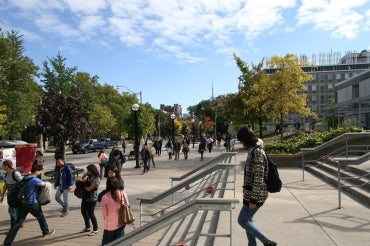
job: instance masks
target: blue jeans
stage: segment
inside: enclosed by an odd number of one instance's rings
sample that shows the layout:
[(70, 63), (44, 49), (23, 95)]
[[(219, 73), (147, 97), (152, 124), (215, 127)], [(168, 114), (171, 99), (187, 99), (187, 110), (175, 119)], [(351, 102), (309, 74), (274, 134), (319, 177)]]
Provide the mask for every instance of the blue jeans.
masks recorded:
[(125, 226), (123, 226), (117, 229), (112, 231), (104, 230), (103, 235), (102, 242), (102, 246), (106, 245), (111, 242), (123, 236), (124, 236), (124, 230)]
[(10, 229), (4, 241), (4, 245), (11, 245), (13, 242), (15, 238), (17, 233), (24, 221), (28, 213), (29, 213), (35, 217), (38, 221), (41, 230), (43, 235), (47, 235), (49, 231), (47, 223), (43, 213), (40, 205), (38, 204), (28, 204), (18, 210), (18, 218)]
[[(62, 190), (61, 187), (58, 187), (58, 188), (55, 195), (55, 200), (62, 206), (63, 210), (63, 212), (68, 212), (69, 210), (69, 190), (67, 189)], [(63, 200), (61, 200), (61, 196), (63, 195)]]
[(239, 224), (246, 232), (248, 240), (248, 246), (255, 246), (257, 245), (256, 238), (263, 242), (263, 243), (268, 241), (268, 239), (266, 235), (253, 223), (253, 218), (254, 214), (258, 211), (258, 208), (250, 209), (249, 206), (244, 204), (242, 208), (238, 217), (238, 222)]
[(18, 208), (10, 207), (9, 205), (8, 210), (8, 212), (10, 216), (11, 222), (11, 227), (15, 225), (13, 224), (17, 221), (18, 215)]

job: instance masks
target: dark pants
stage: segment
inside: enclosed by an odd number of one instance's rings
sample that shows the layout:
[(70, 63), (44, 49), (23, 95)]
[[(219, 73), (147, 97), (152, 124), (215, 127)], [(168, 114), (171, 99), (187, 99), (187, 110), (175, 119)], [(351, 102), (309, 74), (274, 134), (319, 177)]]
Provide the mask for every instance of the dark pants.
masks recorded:
[(85, 225), (85, 228), (90, 228), (90, 219), (93, 227), (93, 230), (96, 231), (98, 230), (98, 225), (96, 217), (94, 213), (97, 202), (98, 201), (90, 202), (82, 201), (81, 204), (81, 213), (83, 217)]
[(104, 230), (103, 234), (102, 243), (103, 246), (123, 236), (124, 236), (124, 230), (125, 226), (122, 227), (112, 231)]
[(145, 159), (141, 159), (143, 160), (144, 168), (143, 172), (148, 172), (150, 168), (150, 162), (149, 164), (150, 159), (144, 158)]
[(49, 231), (47, 223), (43, 213), (40, 205), (38, 204), (27, 204), (22, 208), (18, 209), (18, 217), (14, 224), (10, 229), (4, 241), (4, 245), (11, 245), (13, 242), (15, 238), (17, 233), (24, 221), (28, 213), (29, 213), (35, 217), (38, 221), (41, 230), (43, 235), (47, 235)]
[(18, 216), (18, 208), (11, 207), (9, 206), (8, 208), (8, 212), (10, 216), (11, 222), (11, 227), (14, 226), (14, 225), (17, 220)]

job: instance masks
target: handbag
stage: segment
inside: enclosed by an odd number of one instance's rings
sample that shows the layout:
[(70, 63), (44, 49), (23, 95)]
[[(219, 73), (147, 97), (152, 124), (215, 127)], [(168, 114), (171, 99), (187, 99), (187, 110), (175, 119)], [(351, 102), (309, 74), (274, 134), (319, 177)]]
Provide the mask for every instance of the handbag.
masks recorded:
[(121, 206), (119, 212), (119, 219), (121, 224), (125, 225), (133, 223), (135, 220), (135, 219), (130, 210), (129, 204), (128, 206), (124, 200), (124, 197), (122, 191), (121, 193)]

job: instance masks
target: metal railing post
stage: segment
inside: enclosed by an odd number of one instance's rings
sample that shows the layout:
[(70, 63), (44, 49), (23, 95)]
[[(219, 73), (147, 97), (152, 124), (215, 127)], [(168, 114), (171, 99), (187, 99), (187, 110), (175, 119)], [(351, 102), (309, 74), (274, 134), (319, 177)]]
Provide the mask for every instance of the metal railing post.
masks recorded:
[(338, 172), (337, 176), (338, 184), (337, 183), (338, 189), (338, 208), (341, 209), (341, 183), (340, 185), (341, 181), (340, 168), (340, 164), (338, 160), (337, 163), (337, 167), (338, 171), (336, 172)]

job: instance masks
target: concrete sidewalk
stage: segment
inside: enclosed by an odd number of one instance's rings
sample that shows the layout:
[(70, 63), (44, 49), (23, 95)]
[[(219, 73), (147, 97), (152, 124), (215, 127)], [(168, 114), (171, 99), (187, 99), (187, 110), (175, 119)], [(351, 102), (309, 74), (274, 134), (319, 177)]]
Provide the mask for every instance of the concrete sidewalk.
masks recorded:
[[(284, 185), (282, 191), (276, 194), (270, 194), (269, 198), (266, 203), (255, 216), (255, 223), (273, 240), (284, 246), (329, 245), (340, 245), (344, 246), (351, 245), (362, 246), (369, 245), (370, 239), (370, 211), (342, 193), (342, 209), (338, 209), (338, 194), (336, 190), (315, 177), (306, 172), (304, 181), (302, 181), (302, 169), (279, 169)], [(54, 201), (43, 208), (49, 227), (56, 230), (54, 235), (43, 238), (37, 222), (32, 216), (28, 217), (23, 227), (18, 233), (13, 245), (21, 246), (28, 245), (100, 245), (103, 231), (103, 220), (100, 205), (96, 206), (96, 214), (99, 224), (99, 234), (91, 237), (78, 232), (85, 227), (80, 212), (80, 200), (70, 194), (71, 208), (69, 215), (63, 218), (59, 217), (60, 206)], [(201, 163), (197, 149), (190, 148), (189, 160), (184, 160), (182, 155), (178, 161), (169, 160), (166, 153), (162, 151), (162, 156), (156, 159), (156, 168), (152, 168), (149, 172), (143, 175), (141, 169), (134, 169), (135, 161), (129, 161), (124, 165), (123, 174), (125, 182), (125, 189), (129, 197), (132, 209), (137, 218), (139, 213), (139, 204), (136, 197), (151, 197), (170, 188), (170, 177), (182, 175)], [(242, 204), (240, 202), (233, 211), (233, 245), (248, 245), (245, 233), (236, 222)], [(0, 240), (4, 240), (4, 234), (9, 228), (9, 217), (6, 202), (0, 205)], [(242, 189), (243, 169), (241, 165), (238, 169), (236, 197), (242, 200)], [(217, 156), (224, 148), (205, 154), (205, 161)], [(242, 151), (237, 156), (237, 163), (242, 163), (246, 158), (246, 152)], [(105, 189), (105, 179), (104, 179), (99, 190)], [(131, 231), (133, 227), (126, 227), (125, 232)]]

